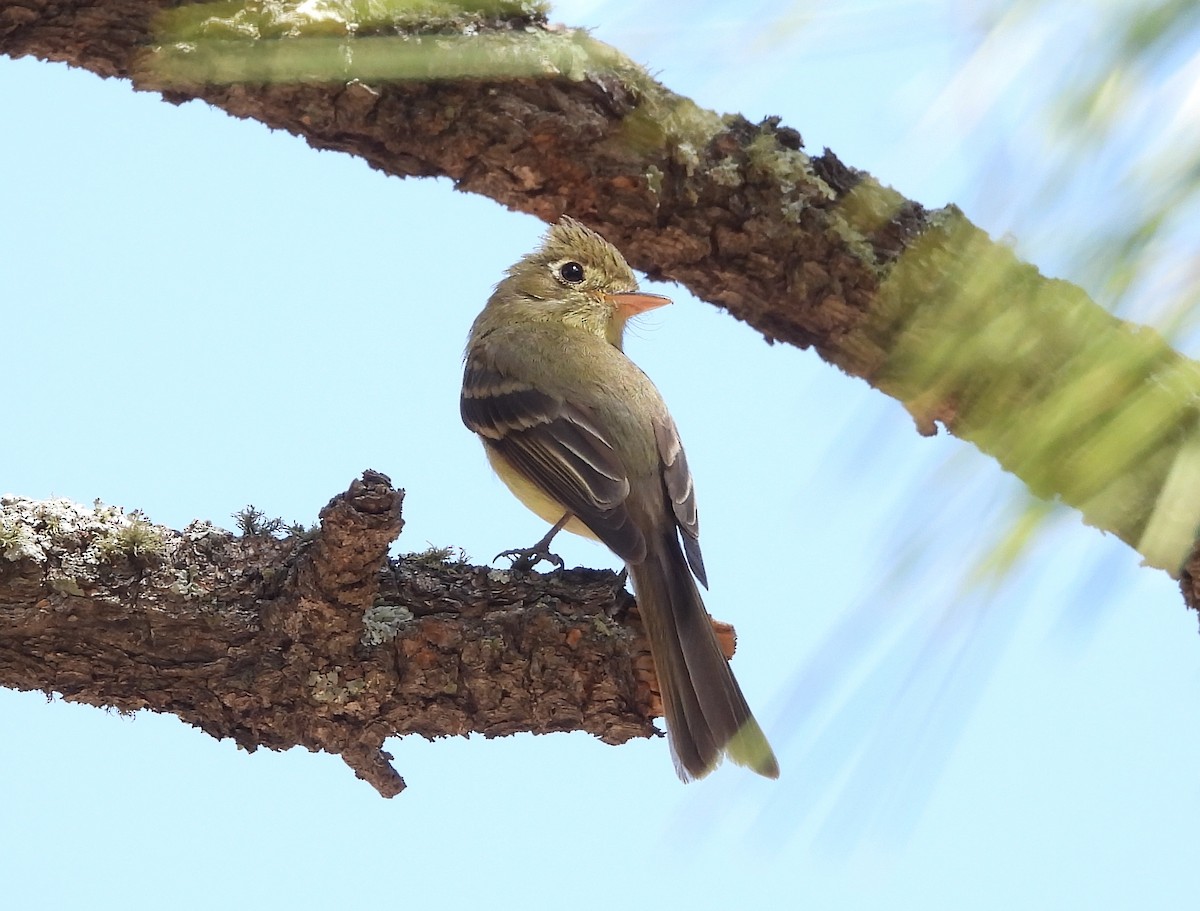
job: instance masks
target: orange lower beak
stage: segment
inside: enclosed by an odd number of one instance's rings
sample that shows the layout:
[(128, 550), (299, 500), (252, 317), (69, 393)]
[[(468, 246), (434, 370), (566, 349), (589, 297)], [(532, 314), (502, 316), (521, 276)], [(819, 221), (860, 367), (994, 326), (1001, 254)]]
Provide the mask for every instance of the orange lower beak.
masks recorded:
[(618, 314), (624, 319), (672, 303), (671, 299), (662, 295), (639, 292), (620, 292), (604, 294), (605, 299), (614, 306)]

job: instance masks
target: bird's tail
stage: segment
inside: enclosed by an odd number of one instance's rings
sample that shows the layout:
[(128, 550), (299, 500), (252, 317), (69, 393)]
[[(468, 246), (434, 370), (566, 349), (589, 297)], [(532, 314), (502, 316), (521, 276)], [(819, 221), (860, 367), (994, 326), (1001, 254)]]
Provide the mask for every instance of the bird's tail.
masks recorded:
[(769, 743), (750, 710), (729, 665), (721, 651), (709, 617), (673, 529), (650, 546), (646, 560), (629, 566), (637, 599), (650, 644), (661, 691), (670, 745), (678, 774), (684, 781), (705, 776), (725, 757), (768, 778), (778, 778), (779, 767)]

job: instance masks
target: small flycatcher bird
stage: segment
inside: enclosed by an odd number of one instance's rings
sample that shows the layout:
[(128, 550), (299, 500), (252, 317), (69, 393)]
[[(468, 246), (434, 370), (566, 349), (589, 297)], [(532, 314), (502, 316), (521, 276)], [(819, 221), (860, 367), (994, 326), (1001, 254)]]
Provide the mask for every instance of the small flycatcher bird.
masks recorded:
[(671, 302), (666, 297), (640, 292), (630, 267), (616, 248), (576, 220), (565, 216), (547, 232), (542, 246), (510, 268), (473, 324), (466, 350), (461, 412), (464, 423), (481, 438), (492, 467), (515, 495), (554, 528), (535, 549), (544, 549), (560, 527), (602, 541), (627, 564), (650, 643), (662, 695), (670, 745), (678, 774), (684, 781), (705, 776), (725, 757), (770, 778), (778, 777), (778, 763), (722, 653), (693, 576), (708, 587), (698, 541), (698, 520), (692, 480), (674, 421), (653, 383), (621, 350), (624, 325), (631, 316)]

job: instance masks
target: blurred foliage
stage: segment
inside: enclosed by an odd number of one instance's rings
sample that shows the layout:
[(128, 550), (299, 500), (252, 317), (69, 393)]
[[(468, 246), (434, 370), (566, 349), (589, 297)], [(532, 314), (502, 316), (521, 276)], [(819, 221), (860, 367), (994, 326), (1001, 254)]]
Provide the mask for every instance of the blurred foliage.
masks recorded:
[(1195, 220), (1200, 213), (1200, 94), (1200, 6), (1188, 0), (1167, 0), (1158, 4), (1112, 3), (1101, 15), (1076, 79), (1061, 81), (1059, 99), (1047, 108), (1043, 122), (1052, 141), (1061, 147), (1060, 167), (1050, 184), (1070, 179), (1071, 163), (1109, 154), (1117, 157), (1112, 164), (1129, 192), (1109, 223), (1095, 234), (1080, 239), (1078, 261), (1085, 273), (1098, 277), (1096, 292), (1105, 305), (1132, 318), (1151, 321), (1183, 345), (1194, 346), (1193, 328), (1200, 295), (1200, 270), (1196, 269)]
[[(896, 158), (920, 158), (927, 176), (953, 171), (958, 190), (950, 196), (974, 220), (1011, 243), (1020, 258), (1084, 287), (1095, 301), (1122, 318), (1156, 327), (1177, 350), (1195, 354), (1200, 335), (1200, 5), (1193, 0), (1089, 0), (998, 0), (978, 5), (871, 2), (832, 9), (813, 0), (798, 0), (763, 28), (762, 45), (792, 56), (819, 52), (824, 63), (918, 40), (901, 23), (927, 16), (956, 19), (960, 42), (953, 60), (913, 59), (909, 70), (897, 66), (897, 85), (878, 87), (902, 106), (940, 74), (924, 110), (904, 111), (912, 132), (894, 142)], [(876, 838), (903, 839), (912, 830), (1005, 650), (1024, 623), (1048, 621), (1059, 646), (1086, 639), (1118, 601), (1124, 546), (1112, 540), (1077, 548), (1079, 515), (984, 466), (970, 448), (952, 444), (949, 455), (926, 467), (923, 479), (896, 492), (892, 526), (879, 534), (885, 558), (860, 603), (845, 606), (799, 668), (787, 701), (788, 736), (801, 751), (804, 782), (780, 782), (786, 790), (763, 815), (785, 825), (817, 818), (825, 845), (842, 850)], [(1126, 419), (1103, 428), (1084, 468), (1107, 475), (1124, 453), (1137, 452), (1161, 414), (1153, 408), (1110, 410), (1107, 374), (1137, 365), (1097, 361), (1091, 381), (1061, 391), (1056, 434), (1066, 440), (1084, 425), (1123, 413)], [(851, 475), (891, 472), (893, 455), (880, 436), (893, 405), (873, 400), (852, 439), (835, 440), (825, 461), (834, 475), (853, 449)], [(988, 352), (959, 352), (932, 369), (957, 369)], [(884, 182), (895, 178), (880, 167), (875, 175)], [(1044, 616), (1058, 604), (1059, 618)]]
[[(1001, 138), (999, 155), (1018, 165), (994, 169), (1017, 183), (1026, 210), (1009, 214), (1022, 253), (1061, 265), (1062, 272), (1085, 287), (1098, 303), (1124, 318), (1152, 324), (1184, 352), (1195, 347), (1200, 284), (1196, 225), (1200, 215), (1200, 6), (1187, 0), (1068, 3), (1058, 0), (1019, 0), (994, 4), (977, 22), (978, 47), (989, 46), (994, 60), (1018, 57), (1021, 47), (1036, 46), (1036, 65), (991, 99), (1012, 134)], [(994, 527), (994, 547), (973, 570), (974, 577), (1000, 579), (1012, 571), (1048, 524), (1062, 513), (1025, 494), (1025, 505)], [(965, 104), (973, 95), (969, 83), (958, 87)], [(985, 193), (995, 193), (995, 187), (980, 190), (980, 203), (989, 208)], [(1064, 410), (1077, 414), (1079, 402), (1063, 402)], [(1030, 148), (1041, 166), (1027, 167)], [(1084, 400), (1096, 394), (1096, 389), (1079, 389)]]

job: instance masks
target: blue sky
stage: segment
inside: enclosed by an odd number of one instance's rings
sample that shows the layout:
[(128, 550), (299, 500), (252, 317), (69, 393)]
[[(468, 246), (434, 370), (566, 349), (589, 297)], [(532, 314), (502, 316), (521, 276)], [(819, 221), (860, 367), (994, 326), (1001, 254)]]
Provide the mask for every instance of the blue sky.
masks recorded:
[[(740, 632), (736, 672), (779, 752), (784, 777), (772, 784), (730, 767), (686, 788), (676, 781), (663, 740), (611, 748), (583, 735), (389, 742), (409, 790), (385, 802), (333, 757), (302, 752), (247, 754), (161, 715), (126, 716), (0, 691), (0, 880), (13, 908), (319, 907), (428, 901), (495, 908), (636, 906), (875, 908), (1166, 908), (1190, 905), (1200, 881), (1192, 847), (1200, 834), (1200, 639), (1171, 579), (1139, 568), (1135, 554), (1067, 516), (1054, 518), (1005, 581), (970, 585), (970, 572), (1024, 505), (1021, 485), (968, 446), (949, 438), (920, 439), (901, 407), (802, 351), (763, 344), (755, 333), (675, 286), (647, 286), (676, 300), (634, 326), (626, 349), (659, 385), (679, 424), (697, 483), (712, 611)], [(401, 550), (460, 545), (476, 562), (540, 536), (541, 526), (494, 479), (456, 411), (465, 331), (505, 268), (537, 242), (544, 225), (437, 181), (402, 181), (195, 103), (176, 107), (67, 67), (1, 59), (0, 337), (8, 380), (0, 492), (117, 504), (178, 528), (199, 517), (227, 526), (245, 504), (304, 523), (365, 467), (384, 471), (408, 490)], [(1062, 171), (1052, 130), (1054, 82), (1084, 71), (1098, 37), (1065, 6), (1043, 5), (1003, 43), (985, 41), (975, 21), (934, 3), (700, 5), (682, 22), (670, 4), (573, 3), (555, 9), (651, 67), (667, 85), (714, 109), (780, 115), (807, 139), (931, 207), (951, 201), (1049, 273), (1101, 292), (1106, 282), (1077, 244), (1136, 194), (1119, 140), (1078, 161), (1061, 192), (1037, 192)], [(1161, 140), (1171, 120), (1154, 121), (1151, 100), (1188, 96), (1186, 68), (1147, 76), (1141, 137)], [(561, 540), (568, 564), (615, 565), (601, 546)]]

